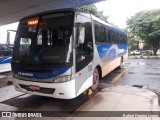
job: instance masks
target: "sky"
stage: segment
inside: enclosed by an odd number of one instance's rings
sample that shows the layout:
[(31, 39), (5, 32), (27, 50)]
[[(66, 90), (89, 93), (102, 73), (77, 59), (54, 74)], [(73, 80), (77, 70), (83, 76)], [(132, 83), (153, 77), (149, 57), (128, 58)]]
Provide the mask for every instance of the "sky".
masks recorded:
[[(0, 27), (0, 43), (6, 43), (7, 30), (17, 30), (18, 24), (18, 22), (10, 24), (7, 25), (1, 26)], [(13, 42), (13, 38), (11, 42), (12, 44)], [(12, 34), (13, 34), (13, 33), (12, 32)]]
[(134, 14), (143, 10), (157, 9), (158, 7), (160, 10), (160, 0), (108, 0), (103, 2), (97, 3), (95, 4), (98, 9), (99, 10), (104, 11), (104, 15), (110, 16), (109, 17), (108, 21), (109, 21), (115, 24), (116, 25), (117, 25), (121, 28), (125, 28), (126, 26), (126, 22), (127, 18), (131, 18), (129, 17), (136, 15)]
[[(106, 1), (100, 2), (95, 4), (98, 9), (99, 10), (104, 11), (104, 15), (105, 15), (109, 16), (108, 22), (109, 21), (117, 25), (121, 28), (125, 28), (126, 26), (126, 22), (127, 18), (131, 18), (129, 17), (136, 15), (134, 14), (143, 10), (146, 10), (160, 8), (160, 0), (108, 0)], [(12, 29), (12, 30), (16, 30), (18, 25), (18, 23), (13, 23), (13, 24), (2, 26), (0, 28), (0, 43), (5, 43), (6, 41), (7, 30)]]

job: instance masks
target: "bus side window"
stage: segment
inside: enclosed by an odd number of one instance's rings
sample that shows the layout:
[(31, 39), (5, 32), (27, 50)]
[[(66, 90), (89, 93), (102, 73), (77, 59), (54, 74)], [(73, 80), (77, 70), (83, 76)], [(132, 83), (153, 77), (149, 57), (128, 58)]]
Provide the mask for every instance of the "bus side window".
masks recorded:
[(127, 36), (124, 36), (124, 44), (127, 44)]
[(95, 42), (101, 42), (101, 26), (96, 22), (94, 22), (95, 34)]
[(101, 26), (101, 34), (100, 32), (101, 38), (101, 42), (107, 43), (106, 42), (106, 31), (105, 27)]
[(121, 44), (122, 37), (120, 33), (119, 36), (119, 44)]
[(114, 43), (117, 43), (118, 41), (118, 33), (114, 32), (114, 37), (115, 35), (114, 39)]
[(120, 42), (120, 35), (121, 34), (117, 33), (117, 44), (121, 43)]
[(123, 44), (123, 37), (120, 33), (120, 42), (118, 43)]
[(125, 38), (126, 37), (122, 36), (122, 40), (121, 44), (125, 44)]
[(114, 33), (115, 32), (111, 31), (111, 36), (110, 43), (113, 44), (114, 44)]
[(94, 22), (95, 34), (95, 41), (96, 43), (103, 42), (101, 43), (106, 43), (106, 28), (100, 24), (96, 22)]
[(121, 37), (119, 33), (118, 34), (118, 40), (117, 44), (121, 43), (120, 42)]
[(107, 28), (106, 30), (106, 42), (109, 43), (110, 43), (110, 32)]

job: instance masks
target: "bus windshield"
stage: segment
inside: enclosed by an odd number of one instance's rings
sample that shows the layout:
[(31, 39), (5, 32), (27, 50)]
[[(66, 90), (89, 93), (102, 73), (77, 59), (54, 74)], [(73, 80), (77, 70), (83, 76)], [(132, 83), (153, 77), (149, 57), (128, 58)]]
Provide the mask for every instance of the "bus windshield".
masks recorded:
[(27, 19), (20, 22), (15, 40), (15, 44), (14, 46), (12, 62), (28, 64), (56, 64), (58, 63), (63, 64), (61, 63), (68, 64), (72, 64), (73, 59), (72, 44), (72, 36), (73, 24), (74, 14), (71, 12), (64, 12), (62, 13), (56, 13)]

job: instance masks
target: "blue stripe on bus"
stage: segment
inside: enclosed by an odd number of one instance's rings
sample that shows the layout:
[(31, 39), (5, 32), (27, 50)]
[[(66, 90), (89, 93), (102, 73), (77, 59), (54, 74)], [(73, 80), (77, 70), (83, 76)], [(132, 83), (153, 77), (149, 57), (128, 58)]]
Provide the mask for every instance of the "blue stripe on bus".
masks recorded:
[(128, 49), (128, 45), (126, 44), (117, 44), (119, 49), (123, 49), (126, 50)]
[[(57, 68), (32, 68), (26, 69), (28, 68), (23, 68), (23, 71), (25, 69), (27, 71), (32, 70), (30, 71), (38, 69), (43, 70), (50, 70), (52, 71), (48, 73), (42, 72), (25, 72), (20, 70), (19, 71), (17, 67), (12, 67), (12, 72), (16, 74), (27, 78), (34, 79), (47, 79), (55, 77), (60, 75), (64, 73), (72, 67)], [(23, 75), (24, 74), (26, 75)]]
[(0, 57), (0, 64), (9, 63), (11, 62), (12, 57), (8, 56), (2, 56), (4, 57)]
[(127, 45), (128, 44), (97, 44), (97, 48), (99, 56), (101, 59), (102, 60), (112, 59), (118, 57), (116, 56), (120, 56), (123, 55), (127, 53), (127, 48), (128, 50)]

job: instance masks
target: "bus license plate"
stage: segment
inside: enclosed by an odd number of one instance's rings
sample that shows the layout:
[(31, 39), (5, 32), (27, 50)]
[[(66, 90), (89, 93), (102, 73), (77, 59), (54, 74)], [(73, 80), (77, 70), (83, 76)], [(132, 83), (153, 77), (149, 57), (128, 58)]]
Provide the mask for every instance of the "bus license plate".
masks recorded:
[(31, 85), (28, 87), (31, 91), (39, 91), (40, 87), (39, 86)]

